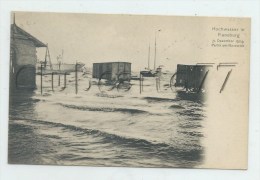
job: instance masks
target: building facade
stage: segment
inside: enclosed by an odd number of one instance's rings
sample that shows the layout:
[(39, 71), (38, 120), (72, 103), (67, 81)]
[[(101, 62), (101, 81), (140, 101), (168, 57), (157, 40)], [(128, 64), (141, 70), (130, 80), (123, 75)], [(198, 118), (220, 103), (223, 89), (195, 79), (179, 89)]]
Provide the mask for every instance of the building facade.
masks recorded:
[(36, 88), (36, 65), (37, 61), (36, 48), (42, 47), (46, 47), (46, 45), (39, 40), (28, 33), (19, 27), (18, 27), (15, 23), (11, 25), (11, 34), (10, 57), (10, 90), (21, 89), (32, 89)]

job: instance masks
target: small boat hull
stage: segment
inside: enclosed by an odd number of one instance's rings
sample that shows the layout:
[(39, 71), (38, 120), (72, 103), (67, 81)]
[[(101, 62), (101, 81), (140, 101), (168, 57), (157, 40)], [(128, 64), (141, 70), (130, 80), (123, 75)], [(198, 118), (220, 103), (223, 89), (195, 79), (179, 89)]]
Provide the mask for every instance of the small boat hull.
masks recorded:
[[(48, 65), (45, 67), (43, 67), (43, 70), (46, 71), (58, 71), (70, 73), (71, 72), (75, 72), (76, 70), (75, 64), (52, 64), (52, 66)], [(77, 64), (77, 71), (81, 72), (82, 70), (83, 72), (82, 68), (83, 68), (85, 64)], [(41, 67), (42, 66), (38, 66), (37, 70), (40, 71)]]

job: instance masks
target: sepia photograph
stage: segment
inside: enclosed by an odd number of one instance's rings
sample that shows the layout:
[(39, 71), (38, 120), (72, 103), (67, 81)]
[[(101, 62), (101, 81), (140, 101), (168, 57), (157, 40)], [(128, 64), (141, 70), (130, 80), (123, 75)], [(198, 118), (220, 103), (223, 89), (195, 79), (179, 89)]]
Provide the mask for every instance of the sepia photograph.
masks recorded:
[(25, 12), (14, 12), (10, 13), (10, 50), (8, 160), (9, 164), (109, 167), (181, 168), (247, 169), (248, 142), (249, 80), (251, 18), (187, 16), (108, 14)]

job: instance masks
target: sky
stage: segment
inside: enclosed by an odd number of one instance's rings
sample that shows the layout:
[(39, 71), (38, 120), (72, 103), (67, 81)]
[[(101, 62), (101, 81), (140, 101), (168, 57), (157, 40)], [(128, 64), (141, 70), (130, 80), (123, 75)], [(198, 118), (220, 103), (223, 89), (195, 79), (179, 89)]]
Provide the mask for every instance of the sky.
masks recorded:
[[(238, 25), (237, 21), (231, 18), (189, 17), (174, 16), (128, 15), (88, 14), (58, 13), (17, 12), (15, 12), (15, 20), (17, 25), (29, 33), (48, 45), (52, 62), (57, 64), (57, 57), (64, 51), (63, 58), (64, 63), (68, 63), (83, 62), (87, 67), (91, 67), (94, 62), (109, 62), (111, 61), (132, 62), (132, 70), (142, 70), (148, 66), (148, 48), (150, 43), (150, 62), (153, 69), (155, 45), (155, 35), (157, 40), (157, 46), (156, 66), (163, 65), (163, 70), (176, 71), (176, 64), (192, 64), (218, 61), (222, 62), (238, 56), (232, 56), (236, 51), (217, 48), (212, 48), (211, 45), (212, 40), (217, 34), (211, 30), (214, 26), (219, 27), (226, 23), (234, 27)], [(38, 59), (43, 61), (45, 54), (45, 48), (37, 48)]]

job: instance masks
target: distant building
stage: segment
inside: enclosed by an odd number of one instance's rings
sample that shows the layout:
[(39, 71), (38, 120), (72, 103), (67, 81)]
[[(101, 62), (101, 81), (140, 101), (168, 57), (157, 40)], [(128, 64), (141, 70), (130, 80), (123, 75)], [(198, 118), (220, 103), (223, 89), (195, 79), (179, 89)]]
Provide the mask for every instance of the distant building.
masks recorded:
[(131, 77), (131, 63), (127, 62), (107, 62), (105, 63), (93, 63), (93, 67), (92, 76), (94, 78), (100, 78), (102, 75), (102, 79), (113, 80), (118, 80), (118, 78), (130, 79)]
[(11, 25), (11, 35), (10, 58), (10, 89), (20, 88), (27, 89), (32, 89), (36, 88), (36, 62), (37, 64), (36, 48), (41, 47), (46, 47), (46, 45), (39, 40), (28, 33), (19, 27), (15, 23)]

